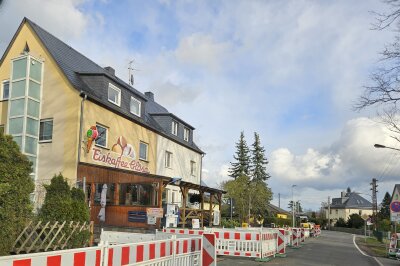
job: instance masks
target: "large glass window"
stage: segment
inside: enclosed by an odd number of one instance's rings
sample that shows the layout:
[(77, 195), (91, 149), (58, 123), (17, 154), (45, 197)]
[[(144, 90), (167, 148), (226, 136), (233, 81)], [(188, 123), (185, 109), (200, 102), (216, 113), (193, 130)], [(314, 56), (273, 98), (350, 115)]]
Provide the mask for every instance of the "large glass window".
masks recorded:
[(148, 159), (148, 144), (143, 142), (140, 142), (140, 146), (139, 159), (147, 161)]
[(25, 138), (25, 153), (32, 154), (36, 154), (37, 148), (37, 140), (38, 139), (27, 136)]
[(29, 87), (28, 94), (29, 96), (38, 100), (40, 100), (40, 85), (38, 83), (31, 81), (29, 81)]
[(172, 123), (172, 128), (171, 133), (175, 135), (178, 135), (178, 124), (177, 122), (173, 120)]
[(10, 117), (17, 116), (23, 116), (24, 114), (25, 107), (25, 103), (24, 99), (19, 99), (15, 100), (11, 100), (10, 103)]
[(19, 81), (14, 81), (12, 84), (12, 89), (11, 98), (14, 98), (26, 96), (25, 95), (26, 80), (21, 80)]
[(39, 140), (41, 142), (49, 142), (52, 140), (53, 128), (53, 119), (45, 119), (40, 121)]
[(21, 117), (19, 118), (10, 118), (9, 121), (9, 131), (8, 133), (12, 135), (21, 134), (23, 133), (23, 118)]
[(107, 145), (107, 128), (104, 126), (97, 124), (96, 125), (98, 133), (98, 136), (96, 140), (95, 141), (97, 146), (105, 147), (106, 149)]
[(9, 97), (9, 81), (4, 81), (2, 85), (2, 100), (7, 100)]
[(37, 137), (38, 136), (38, 132), (39, 124), (38, 120), (34, 119), (28, 117), (26, 121), (27, 122), (26, 127), (26, 133), (33, 136)]
[[(115, 185), (114, 183), (107, 183), (106, 201), (106, 205), (114, 205), (114, 201)], [(104, 184), (102, 183), (97, 183), (96, 185), (95, 183), (95, 188), (94, 203), (96, 204), (100, 204), (101, 198), (101, 194), (103, 187)]]
[(114, 104), (120, 106), (121, 100), (121, 90), (115, 86), (111, 84), (109, 84), (108, 91), (108, 100)]
[(158, 191), (157, 184), (147, 183), (133, 184), (135, 183), (127, 183), (125, 184), (119, 184), (120, 188), (119, 193), (119, 204), (128, 206), (133, 205), (150, 206), (154, 206), (158, 205)]
[(27, 60), (26, 56), (25, 58), (19, 59), (14, 61), (13, 64), (13, 80), (19, 79), (22, 78), (26, 78)]
[(32, 59), (31, 58), (30, 73), (30, 77), (35, 80), (37, 81), (41, 81), (41, 63), (39, 61)]
[(140, 116), (141, 112), (141, 102), (135, 98), (133, 97), (131, 97), (130, 106), (130, 112), (135, 115)]

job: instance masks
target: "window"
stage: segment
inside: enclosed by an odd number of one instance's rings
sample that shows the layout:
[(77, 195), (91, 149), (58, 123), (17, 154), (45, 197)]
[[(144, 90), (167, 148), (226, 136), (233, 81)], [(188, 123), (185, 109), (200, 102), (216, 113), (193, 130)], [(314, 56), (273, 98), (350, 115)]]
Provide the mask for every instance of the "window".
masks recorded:
[(191, 174), (193, 177), (196, 173), (196, 162), (192, 161), (190, 161)]
[[(106, 200), (106, 205), (114, 205), (114, 201), (115, 185), (114, 183), (107, 183)], [(96, 183), (95, 186), (94, 203), (96, 204), (100, 204), (101, 198), (101, 194), (103, 187), (104, 184), (102, 183)]]
[(0, 134), (4, 134), (5, 132), (5, 126), (4, 125), (0, 125)]
[[(53, 119), (44, 119), (40, 121), (39, 137), (39, 141), (42, 142), (50, 142), (52, 141), (53, 127)], [(37, 131), (37, 126), (36, 129)]]
[(165, 167), (170, 168), (171, 168), (172, 164), (172, 153), (168, 151), (166, 151), (165, 154)]
[(189, 141), (190, 131), (188, 128), (184, 127), (184, 139), (185, 141)]
[(141, 102), (135, 98), (131, 96), (130, 107), (130, 111), (131, 113), (136, 115), (139, 116), (141, 115)]
[(176, 202), (175, 199), (176, 192), (174, 190), (171, 194), (171, 203), (175, 203)]
[(119, 195), (119, 204), (128, 206), (130, 205), (153, 206), (158, 205), (157, 187), (152, 184), (148, 183), (141, 183), (137, 184), (129, 183), (125, 183), (118, 185), (120, 186)]
[(96, 125), (98, 133), (98, 136), (95, 141), (96, 142), (96, 146), (98, 146), (106, 148), (107, 146), (107, 128), (101, 125), (97, 124)]
[(9, 97), (9, 81), (4, 81), (2, 85), (2, 100), (7, 100)]
[(171, 133), (175, 135), (178, 135), (178, 124), (177, 122), (173, 120), (172, 123), (172, 129)]
[(121, 90), (115, 86), (111, 84), (109, 84), (108, 91), (108, 100), (114, 104), (120, 106), (121, 100)]
[(148, 144), (143, 142), (140, 142), (140, 148), (139, 155), (139, 159), (147, 161), (148, 159)]

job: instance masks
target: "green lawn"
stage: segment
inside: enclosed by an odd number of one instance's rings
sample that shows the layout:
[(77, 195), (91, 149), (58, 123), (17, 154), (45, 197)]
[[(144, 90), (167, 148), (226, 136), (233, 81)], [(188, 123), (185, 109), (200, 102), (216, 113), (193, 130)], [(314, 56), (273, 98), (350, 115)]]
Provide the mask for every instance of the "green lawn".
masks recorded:
[(357, 244), (363, 251), (372, 256), (383, 257), (387, 257), (387, 244), (387, 240), (384, 240), (384, 244), (376, 240), (377, 239), (372, 237), (368, 237), (365, 239), (362, 237), (356, 237), (356, 242)]

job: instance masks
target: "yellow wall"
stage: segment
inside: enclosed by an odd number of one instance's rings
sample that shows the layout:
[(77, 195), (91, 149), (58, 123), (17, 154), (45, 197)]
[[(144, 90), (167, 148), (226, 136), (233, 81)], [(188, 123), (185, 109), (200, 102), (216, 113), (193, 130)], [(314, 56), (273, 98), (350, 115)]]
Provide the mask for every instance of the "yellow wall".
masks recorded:
[[(96, 122), (104, 126), (108, 127), (108, 133), (107, 149), (102, 148), (93, 144), (88, 154), (85, 150), (86, 144), (82, 142), (81, 155), (81, 162), (85, 162), (94, 164), (103, 165), (102, 163), (93, 161), (92, 157), (93, 155), (93, 148), (97, 148), (101, 150), (103, 154), (110, 153), (113, 146), (117, 141), (120, 136), (122, 136), (126, 139), (127, 143), (133, 146), (136, 156), (137, 161), (139, 157), (139, 143), (142, 141), (148, 144), (148, 162), (139, 160), (140, 164), (148, 168), (150, 174), (156, 174), (156, 162), (157, 140), (157, 134), (152, 131), (145, 128), (106, 109), (87, 100), (84, 105), (84, 125), (82, 131), (82, 141), (85, 141), (86, 131), (92, 126), (96, 126)], [(122, 152), (118, 146), (113, 154), (117, 155)]]
[[(20, 31), (0, 68), (0, 82), (10, 79), (11, 59), (19, 56), (27, 43), (30, 49), (30, 54), (37, 59), (44, 61), (41, 105), (41, 118), (53, 118), (53, 138), (52, 143), (39, 144), (39, 156), (37, 180), (39, 184), (48, 182), (54, 174), (61, 173), (70, 180), (70, 183), (75, 183), (76, 177), (78, 133), (79, 119), (79, 106), (80, 100), (79, 93), (73, 88), (62, 74), (55, 62), (27, 24), (25, 24)], [(0, 103), (0, 124), (7, 121), (7, 110), (4, 106), (8, 104), (8, 100)], [(40, 190), (42, 196), (44, 190)]]
[(361, 216), (365, 214), (368, 215), (372, 215), (374, 211), (370, 210), (360, 209), (335, 209), (331, 208), (331, 214), (328, 216), (328, 212), (327, 208), (325, 211), (326, 213), (326, 217), (330, 217), (330, 219), (334, 221), (335, 223), (339, 218), (343, 218), (345, 222), (346, 221), (348, 220), (351, 214), (359, 214), (361, 210)]

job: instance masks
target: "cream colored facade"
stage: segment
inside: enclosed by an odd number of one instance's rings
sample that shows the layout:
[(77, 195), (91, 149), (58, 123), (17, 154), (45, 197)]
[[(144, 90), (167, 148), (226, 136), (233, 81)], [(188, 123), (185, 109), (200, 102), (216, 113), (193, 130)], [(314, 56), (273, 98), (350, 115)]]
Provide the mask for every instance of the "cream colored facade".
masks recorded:
[[(38, 202), (44, 196), (43, 183), (48, 183), (54, 174), (61, 173), (70, 180), (71, 185), (76, 179), (77, 152), (78, 136), (79, 106), (80, 98), (78, 93), (69, 83), (62, 73), (53, 59), (45, 49), (28, 24), (24, 24), (5, 57), (0, 67), (0, 82), (10, 80), (11, 70), (11, 60), (20, 56), (26, 44), (28, 45), (30, 50), (29, 54), (44, 63), (43, 76), (41, 106), (41, 119), (46, 118), (52, 118), (54, 122), (53, 131), (53, 141), (45, 143), (39, 143), (38, 152), (38, 160), (36, 182), (36, 195)], [(8, 101), (0, 101), (0, 124), (6, 125), (8, 113)]]
[[(173, 178), (182, 178), (182, 181), (190, 182), (196, 184), (200, 184), (202, 155), (174, 142), (160, 135), (157, 138), (157, 167), (156, 174)], [(166, 188), (166, 195), (168, 203), (176, 203), (180, 205), (182, 200), (182, 195), (180, 189), (176, 186), (168, 185)], [(169, 168), (166, 164), (166, 154), (167, 152), (171, 154), (171, 160)], [(194, 174), (191, 173), (192, 169), (191, 168), (194, 162)]]
[(334, 224), (339, 218), (343, 218), (345, 222), (346, 221), (349, 219), (350, 215), (355, 214), (359, 214), (360, 216), (367, 215), (372, 215), (373, 213), (373, 211), (372, 210), (360, 209), (338, 209), (332, 208), (331, 207), (330, 212), (328, 215), (328, 211), (326, 208), (325, 211), (326, 217), (329, 217), (332, 221)]

